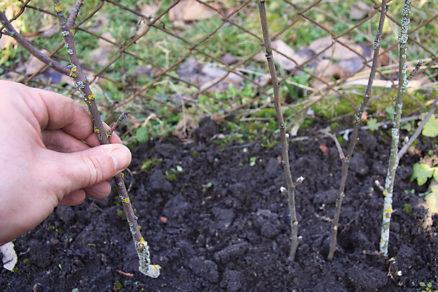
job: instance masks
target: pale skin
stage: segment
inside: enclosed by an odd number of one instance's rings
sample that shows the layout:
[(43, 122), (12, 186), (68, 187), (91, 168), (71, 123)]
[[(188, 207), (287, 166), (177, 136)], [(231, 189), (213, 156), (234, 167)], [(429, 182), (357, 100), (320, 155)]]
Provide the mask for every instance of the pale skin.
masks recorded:
[(82, 203), (86, 197), (97, 199), (105, 198), (112, 189), (108, 180), (127, 167), (131, 160), (131, 154), (128, 148), (122, 145), (119, 137), (115, 133), (111, 137), (111, 145), (100, 145), (97, 136), (93, 132), (92, 120), (84, 107), (67, 97), (48, 91), (28, 87), (17, 83), (0, 80), (0, 142), (0, 202), (0, 245), (20, 236), (41, 223), (57, 206), (64, 205), (72, 206)]

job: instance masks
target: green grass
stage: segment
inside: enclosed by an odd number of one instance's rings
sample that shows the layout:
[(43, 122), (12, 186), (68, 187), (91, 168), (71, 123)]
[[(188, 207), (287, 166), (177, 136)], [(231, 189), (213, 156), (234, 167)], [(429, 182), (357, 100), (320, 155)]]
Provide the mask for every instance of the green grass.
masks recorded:
[[(241, 61), (262, 48), (259, 40), (253, 36), (228, 23), (202, 44), (197, 44), (223, 23), (219, 15), (177, 27), (167, 15), (157, 22), (158, 26), (186, 39), (188, 43), (166, 34), (152, 26), (147, 34), (127, 51), (144, 59), (146, 63), (126, 54), (102, 73), (111, 80), (101, 78), (98, 83), (100, 94), (98, 101), (108, 105), (122, 101), (134, 91), (134, 87), (144, 86), (154, 81), (155, 77), (137, 73), (140, 69), (152, 64), (155, 70), (166, 68), (179, 61), (189, 52), (200, 62), (213, 63), (227, 53)], [(197, 102), (185, 105), (185, 113), (197, 118), (216, 113), (226, 113), (236, 106), (250, 102), (260, 94), (260, 90), (246, 79), (242, 89), (230, 87), (228, 91), (217, 93), (199, 93), (198, 89), (163, 75), (158, 82), (148, 88), (143, 94), (172, 104), (172, 94), (187, 94)], [(231, 134), (221, 144), (238, 142), (245, 138), (254, 139), (270, 135), (277, 129), (275, 113), (270, 97), (273, 91), (269, 91), (243, 111), (235, 112), (236, 118), (223, 127), (229, 127)], [(142, 137), (151, 137), (172, 133), (182, 116), (181, 112), (150, 99), (138, 99), (119, 110), (129, 110), (138, 122), (143, 123), (152, 113), (158, 117), (149, 121), (146, 129), (141, 130)], [(350, 7), (354, 0), (342, 1), (324, 1), (304, 14), (337, 35), (342, 33), (359, 21), (349, 19)], [(126, 44), (134, 34), (139, 20), (136, 16), (106, 2), (96, 16), (108, 18), (108, 24), (101, 27), (97, 34), (109, 32), (118, 45)], [(312, 107), (316, 115), (327, 120), (351, 113), (360, 103), (365, 87), (340, 89), (349, 100), (331, 93)], [(330, 34), (307, 20), (301, 19), (278, 37), (294, 49), (305, 48), (313, 41)], [(308, 3), (299, 1), (296, 9), (282, 1), (271, 1), (266, 3), (271, 35), (275, 35), (296, 18), (299, 10), (305, 8)], [(98, 49), (98, 39), (86, 32), (78, 31), (75, 36), (79, 57), (88, 70), (95, 72), (103, 68), (91, 53)], [(56, 18), (29, 8), (14, 24), (23, 33), (33, 32), (47, 25), (58, 23)], [(261, 31), (257, 7), (252, 3), (229, 19), (260, 37)], [(23, 48), (8, 47), (2, 51), (0, 59), (0, 74), (25, 62), (29, 55)], [(356, 42), (372, 41), (378, 25), (378, 14), (371, 20), (361, 25), (345, 36)], [(435, 37), (438, 33), (438, 24), (432, 21), (411, 36), (436, 53)], [(423, 7), (413, 7), (411, 29), (416, 27), (438, 12), (438, 5), (432, 1), (426, 1)], [(370, 101), (368, 112), (372, 115), (390, 106), (395, 93), (376, 88), (372, 96), (383, 96)], [(309, 91), (302, 93), (296, 86), (286, 82), (281, 85), (281, 96), (289, 103), (304, 102), (309, 95)], [(249, 79), (256, 80), (268, 71), (266, 64), (251, 60), (241, 67)], [(51, 51), (63, 43), (62, 36), (58, 33), (50, 37), (37, 37), (32, 42)], [(381, 43), (384, 48), (396, 43), (397, 28), (387, 23)], [(408, 60), (414, 60), (431, 57), (416, 44), (410, 44)], [(311, 70), (307, 69), (306, 73), (289, 77), (290, 81), (311, 87), (313, 81), (309, 74)], [(78, 19), (83, 19), (101, 2), (93, 0), (85, 2)], [(410, 94), (422, 104), (431, 98), (430, 90), (419, 90)], [(418, 108), (418, 103), (409, 98), (405, 98), (404, 114), (408, 114)], [(399, 19), (402, 1), (391, 3), (389, 12), (395, 19)], [(137, 143), (135, 136), (139, 126), (127, 121), (127, 128), (135, 127), (125, 139), (129, 143)], [(53, 12), (52, 3), (43, 0), (33, 0), (30, 4)], [(300, 106), (289, 107), (286, 103), (284, 110), (289, 123), (293, 121), (295, 112)], [(121, 4), (138, 11), (138, 1), (122, 0)], [(0, 9), (10, 6), (19, 6), (18, 1), (7, 0), (2, 2)], [(237, 7), (242, 2), (229, 0), (222, 3), (226, 7)], [(112, 46), (108, 61), (118, 56), (118, 48)], [(57, 59), (66, 60), (68, 55), (62, 48), (57, 54)], [(94, 17), (81, 26), (87, 29), (94, 28)], [(62, 1), (65, 12), (69, 10), (74, 0)], [(173, 0), (160, 1), (160, 11), (169, 6)], [(430, 68), (424, 74), (430, 76), (436, 74), (436, 68)], [(115, 116), (102, 107), (104, 117), (109, 118)], [(397, 60), (397, 50), (391, 50), (390, 56)], [(278, 67), (280, 76), (284, 76), (287, 72)], [(272, 145), (270, 138), (265, 138), (265, 145)], [(174, 69), (168, 73), (177, 76)], [(60, 93), (66, 93), (65, 89), (59, 88)], [(307, 118), (304, 124), (312, 123)], [(437, 96), (434, 90), (431, 96)], [(200, 50), (206, 54), (195, 51)]]

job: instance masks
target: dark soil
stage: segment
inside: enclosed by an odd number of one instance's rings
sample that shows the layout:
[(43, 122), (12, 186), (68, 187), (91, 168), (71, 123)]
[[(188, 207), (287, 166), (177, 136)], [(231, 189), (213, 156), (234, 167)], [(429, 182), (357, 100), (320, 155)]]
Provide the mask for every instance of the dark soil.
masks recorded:
[[(372, 189), (376, 179), (383, 183), (388, 156), (388, 137), (383, 131), (376, 137), (366, 132), (360, 132), (361, 140), (353, 159), (342, 211), (338, 250), (333, 261), (327, 260), (330, 223), (328, 219), (333, 217), (341, 164), (333, 141), (323, 138), (314, 138), (289, 145), (293, 176), (306, 178), (297, 191), (297, 208), (299, 223), (299, 234), (304, 238), (298, 249), (296, 262), (288, 262), (290, 232), (287, 199), (278, 191), (285, 183), (279, 159), (281, 152), (280, 145), (268, 150), (255, 143), (223, 147), (208, 141), (219, 129), (207, 123), (196, 132), (197, 143), (187, 144), (173, 138), (141, 144), (134, 150), (132, 201), (142, 227), (142, 232), (150, 247), (152, 263), (162, 265), (162, 275), (154, 280), (139, 273), (137, 257), (120, 205), (114, 203), (114, 196), (102, 201), (89, 201), (77, 207), (60, 207), (46, 220), (31, 232), (15, 241), (19, 262), (14, 273), (1, 268), (0, 291), (69, 291), (77, 287), (79, 291), (361, 291), (418, 291), (421, 281), (437, 285), (438, 257), (437, 215), (427, 227), (427, 211), (420, 205), (423, 201), (417, 194), (426, 190), (409, 182), (412, 164), (418, 161), (419, 156), (406, 155), (398, 172), (395, 187), (393, 220), (391, 226), (389, 258), (385, 259), (377, 254), (380, 230), (383, 197), (380, 191)], [(139, 171), (143, 161), (158, 157), (162, 161), (148, 171)], [(420, 142), (417, 148), (431, 147), (431, 142)], [(173, 182), (165, 178), (166, 172), (175, 174)], [(412, 207), (412, 213), (402, 211), (406, 203)], [(182, 172), (174, 171), (178, 165), (182, 168)]]

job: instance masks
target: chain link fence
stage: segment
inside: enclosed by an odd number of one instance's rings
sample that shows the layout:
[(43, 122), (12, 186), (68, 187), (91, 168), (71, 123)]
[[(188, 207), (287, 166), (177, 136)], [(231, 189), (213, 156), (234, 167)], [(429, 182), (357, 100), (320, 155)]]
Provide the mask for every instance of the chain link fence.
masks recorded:
[[(170, 128), (183, 138), (190, 136), (190, 127), (196, 127), (199, 117), (209, 115), (218, 123), (231, 115), (244, 123), (266, 121), (274, 117), (271, 100), (272, 86), (266, 63), (261, 30), (256, 1), (205, 1), (191, 0), (169, 1), (96, 0), (83, 3), (75, 28), (76, 50), (106, 118), (112, 120), (122, 111), (128, 110), (132, 112), (130, 131), (150, 124), (157, 129)], [(268, 20), (273, 44), (274, 56), (280, 75), (282, 101), (286, 109), (286, 119), (290, 126), (289, 130), (295, 133), (309, 115), (321, 116), (332, 121), (353, 114), (364, 93), (371, 65), (373, 43), (379, 19), (380, 1), (289, 1), (267, 1)], [(414, 2), (408, 46), (408, 70), (412, 70), (421, 59), (420, 71), (410, 83), (406, 96), (407, 114), (413, 114), (426, 107), (437, 94), (438, 82), (438, 59), (436, 41), (438, 33), (438, 5), (431, 0)], [(69, 65), (52, 1), (27, 0), (6, 2), (2, 8), (17, 30), (36, 47), (63, 64)], [(9, 79), (39, 87), (50, 88), (79, 97), (70, 80), (32, 57), (7, 36), (2, 34), (1, 78)], [(397, 37), (400, 27), (401, 2), (391, 1), (383, 33), (378, 68), (370, 107), (377, 117), (386, 109), (382, 105), (390, 105), (397, 88), (398, 56)], [(65, 11), (69, 11), (74, 3), (70, 0), (62, 2)]]

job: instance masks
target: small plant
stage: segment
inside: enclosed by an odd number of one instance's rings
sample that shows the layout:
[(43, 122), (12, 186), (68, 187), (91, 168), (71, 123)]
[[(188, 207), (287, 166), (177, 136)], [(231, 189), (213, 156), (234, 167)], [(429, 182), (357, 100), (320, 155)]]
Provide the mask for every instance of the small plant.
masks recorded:
[(432, 178), (432, 176), (437, 183), (438, 181), (438, 166), (434, 167), (432, 167), (425, 163), (415, 163), (413, 167), (413, 172), (411, 177), (411, 181), (417, 180), (417, 184), (420, 186), (426, 183), (428, 179)]
[(162, 162), (162, 159), (160, 158), (152, 158), (143, 162), (140, 169), (145, 172), (149, 171), (150, 170), (154, 167)]
[(177, 165), (176, 168), (172, 168), (168, 171), (165, 172), (164, 176), (168, 181), (172, 182), (176, 181), (177, 177), (177, 175), (183, 173), (184, 170), (183, 169), (180, 165)]
[(420, 282), (419, 285), (421, 288), (417, 291), (424, 292), (438, 292), (438, 290), (437, 289), (433, 289), (433, 286), (431, 282), (428, 282), (427, 284), (424, 282)]
[(412, 213), (412, 208), (410, 204), (406, 203), (405, 203), (403, 207), (403, 211), (406, 215), (410, 216)]

